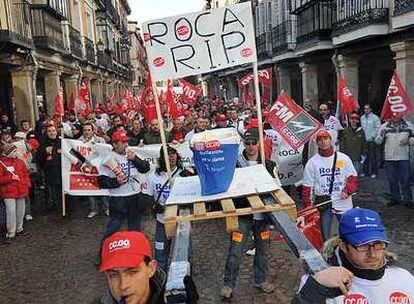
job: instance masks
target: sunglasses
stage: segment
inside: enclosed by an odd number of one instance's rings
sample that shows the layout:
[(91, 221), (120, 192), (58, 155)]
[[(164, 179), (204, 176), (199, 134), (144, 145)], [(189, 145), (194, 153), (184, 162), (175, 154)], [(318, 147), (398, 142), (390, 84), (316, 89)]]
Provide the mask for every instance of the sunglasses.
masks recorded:
[(258, 141), (256, 140), (246, 140), (244, 143), (245, 146), (257, 145)]

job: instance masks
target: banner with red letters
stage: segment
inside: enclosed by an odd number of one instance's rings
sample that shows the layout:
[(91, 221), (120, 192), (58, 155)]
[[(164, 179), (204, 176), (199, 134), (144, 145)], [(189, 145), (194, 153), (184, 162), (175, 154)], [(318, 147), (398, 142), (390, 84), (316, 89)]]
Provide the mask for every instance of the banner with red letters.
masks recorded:
[(315, 119), (301, 107), (294, 102), (287, 93), (282, 92), (274, 103), (269, 112), (267, 119), (274, 129), (279, 132), (279, 133), (292, 148), (297, 149), (306, 143), (323, 125)]
[(410, 101), (407, 93), (402, 85), (398, 75), (397, 70), (395, 70), (392, 78), (384, 104), (381, 115), (381, 119), (385, 120), (389, 119), (393, 116), (398, 115), (402, 116), (406, 116), (414, 110), (414, 108)]

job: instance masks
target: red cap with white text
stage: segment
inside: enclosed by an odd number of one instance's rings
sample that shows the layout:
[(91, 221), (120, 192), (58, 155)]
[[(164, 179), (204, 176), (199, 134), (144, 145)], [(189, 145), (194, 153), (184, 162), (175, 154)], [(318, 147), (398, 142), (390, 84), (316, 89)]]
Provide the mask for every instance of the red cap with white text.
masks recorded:
[(129, 231), (127, 232), (118, 232), (112, 235), (105, 240), (102, 247), (102, 263), (100, 268), (100, 272), (104, 272), (111, 269), (118, 268), (131, 268), (140, 266), (140, 265), (146, 256), (152, 259), (152, 254), (151, 247), (148, 240), (145, 235), (137, 231)]

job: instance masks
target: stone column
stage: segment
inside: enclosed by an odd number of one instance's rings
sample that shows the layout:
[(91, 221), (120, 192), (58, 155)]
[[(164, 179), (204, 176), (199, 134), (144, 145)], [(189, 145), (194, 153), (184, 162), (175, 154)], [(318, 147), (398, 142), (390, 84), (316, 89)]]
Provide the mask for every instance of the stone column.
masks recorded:
[(280, 67), (276, 67), (277, 87), (276, 97), (277, 97), (282, 90), (292, 96), (291, 87), (291, 70), (288, 68), (278, 66)]
[(399, 77), (402, 84), (404, 86), (411, 101), (414, 101), (414, 42), (410, 42), (406, 41), (407, 42), (401, 42), (395, 43), (390, 45), (391, 49), (395, 54), (394, 59), (396, 63), (396, 68), (398, 72)]
[[(353, 96), (356, 101), (358, 102), (358, 87), (359, 79), (358, 74), (358, 67), (359, 63), (358, 58), (354, 56), (350, 56), (338, 55), (338, 63), (339, 73), (344, 77), (345, 81)], [(338, 82), (339, 84), (339, 80), (338, 78)]]
[(66, 105), (69, 105), (71, 97), (72, 95), (75, 101), (76, 100), (78, 96), (79, 75), (75, 75), (77, 74), (73, 75), (72, 75), (64, 79), (65, 85)]
[(34, 68), (32, 67), (27, 67), (21, 70), (11, 72), (13, 91), (13, 95), (15, 106), (16, 118), (19, 123), (22, 120), (29, 120), (33, 127), (37, 118), (35, 108), (37, 108), (36, 99), (33, 83), (33, 77), (35, 77)]
[(57, 93), (60, 88), (60, 81), (61, 71), (54, 71), (46, 74), (44, 78), (45, 86), (46, 107), (48, 115), (52, 117), (54, 116), (55, 112), (55, 98)]
[(316, 64), (311, 64), (304, 62), (300, 62), (299, 67), (301, 68), (302, 78), (303, 100), (307, 99), (307, 98), (311, 100), (314, 110), (318, 108), (319, 99), (318, 90), (318, 73)]

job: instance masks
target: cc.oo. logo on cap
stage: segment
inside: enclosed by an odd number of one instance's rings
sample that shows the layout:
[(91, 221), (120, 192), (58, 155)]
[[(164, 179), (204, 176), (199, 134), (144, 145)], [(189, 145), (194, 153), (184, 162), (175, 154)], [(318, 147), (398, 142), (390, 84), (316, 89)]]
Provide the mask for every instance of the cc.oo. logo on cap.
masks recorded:
[(130, 247), (130, 241), (127, 239), (123, 240), (120, 240), (114, 241), (109, 244), (109, 250), (121, 249), (125, 249)]

